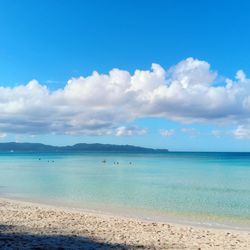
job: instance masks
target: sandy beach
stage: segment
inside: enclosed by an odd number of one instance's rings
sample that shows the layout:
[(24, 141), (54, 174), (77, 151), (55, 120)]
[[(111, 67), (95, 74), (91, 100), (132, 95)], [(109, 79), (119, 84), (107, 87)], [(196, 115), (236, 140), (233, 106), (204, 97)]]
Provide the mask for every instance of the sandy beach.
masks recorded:
[(119, 217), (102, 214), (89, 213), (72, 209), (42, 205), (34, 203), (17, 201), (1, 198), (0, 201), (0, 249), (198, 249), (250, 249), (250, 232), (227, 230), (202, 228), (173, 224), (148, 222), (139, 220)]

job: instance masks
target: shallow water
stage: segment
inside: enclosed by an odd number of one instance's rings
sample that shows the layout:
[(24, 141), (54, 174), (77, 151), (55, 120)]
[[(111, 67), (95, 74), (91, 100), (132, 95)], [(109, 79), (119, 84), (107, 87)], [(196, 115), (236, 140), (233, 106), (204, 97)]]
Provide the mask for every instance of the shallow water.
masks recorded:
[[(111, 211), (122, 211), (155, 217), (173, 216), (196, 220), (228, 222), (250, 225), (250, 154), (246, 153), (171, 153), (164, 154), (142, 154), (84, 153), (80, 154), (40, 153), (0, 153), (0, 195), (30, 200), (37, 200), (49, 203), (58, 203), (78, 207)], [(105, 159), (106, 163), (101, 162)]]

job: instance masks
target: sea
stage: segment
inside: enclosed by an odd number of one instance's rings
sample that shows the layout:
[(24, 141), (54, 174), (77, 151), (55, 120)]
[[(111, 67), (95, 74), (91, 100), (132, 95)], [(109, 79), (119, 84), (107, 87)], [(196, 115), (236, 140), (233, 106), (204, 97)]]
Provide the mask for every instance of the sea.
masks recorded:
[(72, 208), (131, 217), (154, 221), (173, 222), (195, 225), (250, 230), (250, 153), (176, 152), (147, 154), (135, 153), (42, 153), (27, 153), (9, 152), (0, 154), (0, 197), (29, 201)]

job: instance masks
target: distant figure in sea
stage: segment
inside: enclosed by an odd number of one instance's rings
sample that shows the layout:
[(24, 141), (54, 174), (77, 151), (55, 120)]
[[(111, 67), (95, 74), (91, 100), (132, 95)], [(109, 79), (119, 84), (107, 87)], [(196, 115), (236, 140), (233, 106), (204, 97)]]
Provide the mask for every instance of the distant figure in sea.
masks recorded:
[(102, 163), (106, 163), (106, 162), (105, 158), (102, 162)]

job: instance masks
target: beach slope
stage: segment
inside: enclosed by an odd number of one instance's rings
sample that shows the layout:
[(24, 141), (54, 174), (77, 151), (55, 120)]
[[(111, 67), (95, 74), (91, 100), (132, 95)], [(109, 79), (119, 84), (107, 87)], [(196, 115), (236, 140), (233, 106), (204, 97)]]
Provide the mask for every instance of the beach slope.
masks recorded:
[(0, 249), (165, 249), (250, 249), (250, 232), (245, 232), (214, 229), (198, 228), (189, 226), (161, 223), (155, 223), (126, 218), (117, 217), (106, 215), (90, 213), (64, 208), (35, 204), (10, 200), (0, 198)]

